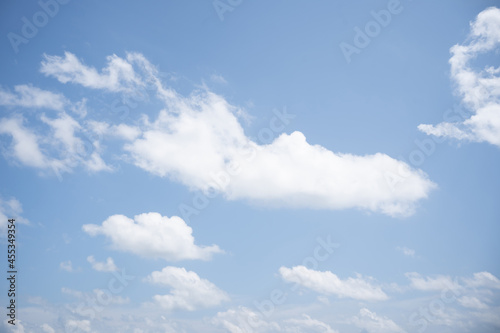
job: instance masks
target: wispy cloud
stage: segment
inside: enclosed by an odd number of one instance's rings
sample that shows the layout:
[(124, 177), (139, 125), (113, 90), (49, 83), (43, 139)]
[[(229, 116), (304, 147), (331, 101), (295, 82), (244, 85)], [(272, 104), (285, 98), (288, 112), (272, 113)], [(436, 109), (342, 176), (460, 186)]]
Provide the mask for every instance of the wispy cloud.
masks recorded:
[(405, 331), (392, 320), (386, 317), (380, 316), (366, 308), (362, 308), (359, 312), (359, 315), (354, 317), (350, 319), (350, 322), (358, 327), (366, 330), (371, 333), (404, 333)]
[(292, 268), (281, 267), (279, 270), (281, 277), (286, 281), (296, 283), (302, 286), (322, 294), (329, 295), (336, 295), (341, 298), (350, 298), (369, 301), (378, 301), (387, 300), (388, 296), (384, 292), (379, 286), (374, 285), (370, 278), (365, 278), (361, 276), (354, 278), (350, 277), (344, 280), (340, 279), (337, 275), (329, 271), (318, 271), (310, 269), (304, 266), (296, 266)]
[(415, 251), (415, 250), (405, 247), (397, 247), (396, 249), (400, 252), (406, 256), (413, 257), (415, 257), (416, 252)]
[(87, 261), (91, 264), (93, 269), (97, 271), (106, 272), (108, 272), (117, 271), (118, 269), (114, 263), (113, 259), (110, 257), (107, 258), (105, 262), (97, 262), (93, 256), (87, 256)]
[(16, 85), (14, 88), (14, 93), (0, 88), (0, 105), (7, 106), (29, 108), (37, 109), (40, 108), (52, 109), (53, 110), (62, 111), (68, 102), (62, 94), (50, 92), (30, 85)]
[(500, 76), (499, 78), (500, 68), (486, 67), (479, 72), (471, 65), (471, 61), (481, 54), (497, 50), (500, 44), (500, 9), (492, 7), (480, 12), (475, 21), (471, 23), (471, 32), (467, 39), (467, 43), (455, 45), (451, 49), (452, 56), (449, 61), (451, 66), (451, 76), (457, 86), (457, 92), (461, 97), (464, 104), (471, 109), (474, 114), (463, 122), (444, 122), (437, 125), (422, 124), (418, 126), (419, 130), (429, 135), (481, 142), (488, 142), (500, 147)]

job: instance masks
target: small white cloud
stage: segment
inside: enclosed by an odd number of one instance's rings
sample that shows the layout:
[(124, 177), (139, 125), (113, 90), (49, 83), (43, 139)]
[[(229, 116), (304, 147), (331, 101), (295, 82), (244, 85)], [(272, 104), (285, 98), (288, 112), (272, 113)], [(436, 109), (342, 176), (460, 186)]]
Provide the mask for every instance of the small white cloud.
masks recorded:
[(329, 305), (330, 303), (329, 299), (327, 299), (329, 298), (323, 295), (319, 295), (317, 298), (318, 301), (326, 305)]
[(449, 61), (451, 66), (451, 75), (457, 86), (457, 91), (465, 105), (471, 109), (474, 113), (470, 118), (455, 122), (443, 122), (435, 126), (424, 124), (418, 126), (419, 130), (429, 135), (481, 142), (488, 142), (500, 147), (500, 79), (498, 75), (500, 68), (487, 67), (480, 71), (475, 70), (469, 63), (479, 55), (496, 50), (500, 44), (500, 9), (491, 7), (479, 13), (475, 21), (471, 23), (471, 31), (466, 44), (453, 46), (451, 50), (452, 56)]
[(303, 314), (301, 319), (289, 319), (284, 322), (290, 326), (285, 328), (285, 332), (296, 333), (311, 333), (315, 332), (322, 333), (338, 333), (338, 331), (333, 329), (330, 325), (315, 319), (312, 319), (308, 314)]
[(106, 262), (97, 262), (93, 256), (87, 256), (87, 261), (91, 264), (93, 269), (97, 271), (106, 272), (108, 272), (117, 271), (118, 269), (114, 263), (113, 259), (111, 257), (107, 257)]
[(297, 333), (311, 333), (315, 332), (322, 333), (338, 333), (338, 331), (333, 329), (331, 326), (321, 321), (312, 318), (308, 315), (304, 314), (299, 318), (284, 319), (279, 322), (269, 320), (269, 314), (257, 313), (245, 307), (241, 306), (237, 308), (230, 309), (224, 312), (219, 312), (213, 317), (211, 321), (214, 325), (222, 327), (229, 332), (234, 333), (244, 333), (248, 332), (261, 333), (272, 333), (276, 332)]
[(136, 139), (141, 133), (140, 129), (136, 127), (124, 124), (114, 125), (109, 125), (108, 123), (91, 120), (88, 123), (92, 131), (101, 136), (106, 136), (118, 138), (127, 141), (132, 141)]
[(343, 280), (333, 273), (329, 271), (322, 272), (310, 269), (304, 266), (296, 266), (292, 268), (281, 267), (279, 270), (281, 277), (286, 281), (296, 283), (302, 286), (315, 291), (319, 293), (327, 295), (332, 294), (342, 298), (346, 297), (360, 300), (375, 301), (387, 300), (388, 296), (383, 292), (380, 286), (373, 285), (369, 278), (364, 278), (360, 276)]
[(487, 309), (488, 307), (489, 306), (482, 302), (476, 297), (472, 296), (463, 296), (458, 299), (458, 302), (463, 306), (467, 308), (478, 309)]
[(210, 78), (214, 83), (224, 84), (228, 83), (227, 82), (223, 76), (215, 74), (212, 74)]
[(500, 289), (500, 280), (492, 274), (488, 272), (479, 272), (473, 274), (473, 278), (471, 279), (465, 279), (465, 284), (469, 287), (477, 288), (479, 287), (483, 287), (493, 289)]
[(213, 307), (229, 300), (227, 294), (218, 288), (211, 282), (201, 278), (194, 271), (187, 271), (183, 268), (167, 266), (161, 271), (156, 271), (146, 278), (148, 282), (172, 288), (169, 295), (156, 295), (152, 298), (163, 308), (169, 310), (173, 310), (178, 309), (192, 311), (201, 308)]
[(140, 78), (134, 70), (133, 66), (126, 60), (114, 55), (107, 57), (107, 66), (99, 73), (95, 68), (86, 66), (73, 54), (69, 52), (65, 52), (64, 57), (44, 55), (44, 59), (42, 62), (40, 71), (47, 76), (52, 76), (63, 83), (76, 83), (89, 88), (98, 89), (103, 89), (115, 92), (130, 92), (144, 85)]
[(43, 332), (48, 333), (56, 333), (56, 331), (49, 325), (45, 323), (41, 326), (41, 327), (43, 331)]
[(84, 300), (88, 302), (96, 301), (99, 303), (114, 304), (121, 305), (130, 303), (130, 299), (122, 297), (118, 295), (114, 295), (108, 290), (99, 289), (95, 289), (91, 292), (88, 293), (75, 290), (68, 288), (64, 287), (60, 289), (62, 293), (70, 296), (80, 300)]
[(362, 308), (360, 311), (358, 316), (351, 318), (350, 322), (358, 327), (366, 330), (371, 333), (404, 333), (405, 331), (393, 321), (387, 317), (383, 317), (379, 316), (374, 312), (372, 312), (366, 308)]
[(128, 141), (132, 141), (136, 139), (141, 133), (141, 132), (138, 128), (131, 126), (123, 124), (119, 124), (111, 127), (112, 133), (116, 136), (124, 140)]
[(411, 257), (415, 257), (415, 250), (405, 247), (397, 247), (396, 249), (405, 255)]
[[(12, 147), (10, 153), (10, 155), (23, 164), (31, 167), (40, 168), (46, 168), (50, 165), (47, 159), (42, 152), (39, 145), (39, 137), (32, 131), (24, 126), (23, 122), (25, 121), (20, 117), (14, 117), (12, 118), (6, 118), (0, 119), (0, 134), (7, 134), (12, 136)], [(10, 159), (10, 156), (6, 157)]]
[(35, 108), (33, 109), (43, 108), (62, 111), (68, 102), (63, 95), (44, 90), (28, 85), (16, 85), (14, 88), (15, 93), (10, 93), (12, 92), (0, 88), (0, 105), (7, 106), (15, 106), (27, 108)]
[(73, 272), (74, 270), (71, 260), (67, 260), (69, 261), (61, 262), (60, 265), (60, 269), (61, 269), (68, 272)]
[(435, 277), (423, 277), (419, 274), (415, 272), (405, 274), (411, 283), (411, 287), (418, 290), (427, 291), (459, 290), (461, 287), (457, 279), (453, 280), (451, 277), (447, 276), (440, 275)]
[(91, 324), (89, 320), (68, 320), (65, 325), (66, 331), (67, 332), (78, 332), (82, 331), (85, 332), (91, 332)]
[(70, 107), (71, 111), (78, 115), (81, 118), (85, 118), (87, 114), (87, 98), (84, 98), (78, 102), (75, 103)]
[(247, 308), (241, 306), (235, 309), (230, 309), (224, 312), (218, 312), (214, 318), (212, 318), (212, 323), (223, 328), (231, 333), (244, 333), (248, 332), (263, 333), (272, 333), (281, 331), (281, 327), (275, 322), (269, 322), (259, 313), (254, 312)]
[(7, 227), (9, 219), (15, 219), (15, 223), (29, 224), (29, 221), (23, 217), (21, 215), (23, 211), (21, 203), (15, 198), (10, 198), (9, 200), (5, 200), (0, 196), (0, 234), (4, 236), (7, 234)]
[(83, 230), (91, 236), (95, 236), (100, 234), (104, 235), (110, 239), (114, 249), (133, 253), (144, 257), (155, 258), (160, 258), (171, 261), (193, 259), (210, 260), (213, 254), (222, 252), (217, 245), (207, 246), (198, 246), (194, 244), (194, 238), (192, 235), (192, 228), (187, 225), (182, 219), (176, 216), (170, 217), (162, 216), (158, 213), (147, 213), (136, 215), (133, 220), (123, 215), (115, 215), (111, 216), (100, 225), (87, 224), (83, 226)]

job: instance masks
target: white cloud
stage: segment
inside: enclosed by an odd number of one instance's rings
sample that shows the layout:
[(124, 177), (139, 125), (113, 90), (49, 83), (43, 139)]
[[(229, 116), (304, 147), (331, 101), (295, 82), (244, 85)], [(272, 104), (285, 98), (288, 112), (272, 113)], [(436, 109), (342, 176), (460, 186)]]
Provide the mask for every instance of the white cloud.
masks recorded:
[(245, 333), (250, 332), (261, 333), (268, 332), (270, 333), (280, 331), (281, 327), (275, 322), (269, 322), (265, 320), (261, 314), (253, 312), (253, 311), (245, 307), (241, 306), (235, 309), (230, 309), (224, 312), (218, 312), (212, 320), (212, 323), (222, 327), (230, 333)]
[(48, 333), (56, 333), (56, 331), (49, 325), (45, 323), (41, 326), (41, 327), (43, 331), (43, 332)]
[(192, 311), (201, 308), (213, 307), (229, 300), (227, 294), (218, 288), (208, 280), (200, 278), (194, 271), (187, 271), (183, 268), (167, 266), (161, 271), (154, 271), (146, 280), (152, 283), (172, 288), (169, 295), (154, 295), (154, 300), (163, 308), (170, 310), (178, 309)]
[(283, 319), (278, 322), (274, 321), (270, 321), (268, 316), (264, 317), (261, 313), (257, 313), (243, 306), (236, 307), (223, 312), (219, 312), (213, 317), (211, 321), (214, 325), (219, 326), (231, 333), (272, 333), (276, 332), (297, 333), (311, 333), (315, 332), (330, 333), (338, 333), (338, 331), (333, 329), (330, 325), (316, 319), (311, 318), (309, 315), (305, 314), (298, 318)]
[(45, 124), (49, 125), (53, 132), (52, 137), (58, 142), (60, 143), (69, 154), (75, 154), (79, 148), (83, 146), (83, 141), (75, 136), (75, 132), (80, 131), (81, 127), (79, 123), (69, 115), (65, 113), (61, 113), (58, 118), (49, 118), (42, 114), (41, 119)]
[(210, 77), (211, 81), (215, 82), (213, 83), (225, 84), (227, 83), (226, 79), (221, 75), (216, 74), (212, 74)]
[(60, 269), (61, 269), (68, 272), (73, 272), (74, 270), (71, 260), (67, 260), (69, 261), (61, 262), (60, 265)]
[(415, 255), (415, 250), (405, 247), (397, 247), (396, 249), (402, 253), (407, 256), (414, 257)]
[(97, 271), (106, 272), (108, 272), (117, 271), (118, 269), (114, 263), (113, 259), (110, 257), (107, 258), (106, 262), (97, 262), (93, 256), (87, 256), (87, 261), (91, 264), (93, 269)]
[[(495, 310), (489, 306), (493, 301), (493, 297), (498, 297), (498, 292), (500, 289), (500, 280), (489, 272), (479, 272), (473, 274), (473, 278), (468, 278), (462, 277), (453, 279), (448, 276), (439, 275), (434, 277), (423, 277), (417, 273), (405, 273), (410, 280), (410, 287), (414, 289), (422, 291), (439, 292), (447, 297), (451, 297), (456, 298), (459, 304), (466, 308), (474, 310), (489, 310), (483, 313), (486, 315)], [(443, 319), (452, 314), (442, 313)], [(452, 294), (444, 294), (449, 291)], [(474, 313), (470, 313), (467, 315), (474, 315)], [(452, 321), (451, 318), (448, 322)]]
[(107, 66), (99, 73), (95, 68), (86, 66), (73, 54), (69, 52), (65, 52), (64, 57), (44, 55), (44, 59), (41, 65), (41, 72), (48, 76), (52, 76), (63, 83), (70, 82), (80, 84), (86, 87), (96, 89), (103, 89), (115, 92), (129, 92), (143, 85), (141, 79), (135, 72), (132, 65), (126, 60), (114, 55), (107, 57)]
[(48, 117), (44, 114), (39, 115), (41, 122), (47, 126), (49, 131), (45, 130), (40, 134), (35, 132), (24, 125), (25, 119), (20, 116), (13, 116), (9, 118), (0, 119), (0, 134), (6, 134), (12, 136), (12, 141), (10, 145), (6, 150), (6, 158), (12, 158), (23, 165), (47, 171), (51, 170), (59, 174), (65, 172), (71, 172), (73, 168), (80, 164), (84, 166), (88, 170), (93, 172), (102, 171), (109, 171), (112, 169), (101, 159), (100, 152), (99, 142), (95, 140), (91, 140), (87, 137), (84, 141), (84, 129), (79, 122), (64, 112), (60, 112), (56, 117)]
[(8, 323), (8, 320), (11, 318), (8, 318), (2, 321), (2, 326), (4, 327), (0, 327), (1, 328), (3, 328), (4, 332), (15, 333), (25, 333), (25, 329), (22, 321), (17, 318), (16, 319), (15, 324), (14, 326)]
[[(118, 295), (114, 295), (108, 290), (99, 289), (95, 289), (91, 292), (83, 292), (64, 287), (60, 289), (62, 293), (68, 295), (77, 299), (87, 301), (85, 302), (91, 303), (95, 302), (100, 305), (108, 305), (112, 304), (121, 305), (130, 303), (130, 299), (122, 297)], [(86, 311), (83, 311), (83, 315), (90, 316), (90, 312)]]
[(89, 320), (68, 320), (65, 325), (66, 331), (67, 332), (91, 332), (91, 324)]
[(29, 221), (21, 216), (23, 211), (21, 203), (15, 198), (10, 198), (9, 200), (5, 200), (0, 197), (0, 235), (7, 235), (7, 227), (9, 219), (15, 219), (14, 223), (18, 223), (29, 224)]
[(222, 252), (217, 245), (207, 246), (198, 246), (194, 244), (194, 238), (192, 235), (192, 228), (187, 225), (182, 219), (176, 216), (170, 217), (162, 216), (158, 213), (143, 213), (145, 214), (135, 215), (134, 220), (122, 215), (115, 215), (111, 216), (103, 222), (101, 226), (97, 225), (89, 224), (83, 226), (83, 230), (91, 236), (95, 236), (101, 234), (109, 238), (114, 249), (133, 253), (144, 257), (159, 258), (171, 261), (190, 259), (210, 260), (213, 254)]
[(386, 317), (382, 317), (371, 311), (366, 308), (362, 308), (359, 313), (359, 316), (354, 317), (349, 321), (358, 327), (366, 330), (370, 333), (404, 333), (405, 331), (393, 321)]
[(118, 124), (120, 125), (115, 125), (111, 128), (113, 135), (128, 141), (132, 141), (136, 139), (141, 133), (139, 129), (135, 127), (123, 124)]
[(487, 309), (488, 307), (489, 306), (480, 301), (477, 297), (471, 296), (463, 296), (458, 299), (458, 302), (463, 306), (467, 308), (480, 309)]
[(88, 122), (90, 129), (99, 135), (103, 136), (107, 136), (119, 138), (128, 141), (132, 141), (136, 139), (141, 133), (140, 129), (136, 127), (124, 124), (115, 125), (111, 125), (105, 122), (101, 122), (92, 120)]
[(12, 136), (12, 144), (11, 155), (25, 165), (37, 168), (48, 168), (49, 163), (40, 148), (38, 143), (39, 139), (36, 134), (24, 126), (23, 122), (24, 122), (23, 118), (17, 117), (8, 119), (4, 118), (0, 120), (0, 134), (8, 134)]
[(364, 278), (360, 276), (343, 280), (333, 273), (329, 271), (322, 272), (310, 269), (304, 266), (296, 266), (292, 268), (281, 267), (279, 270), (281, 277), (288, 282), (293, 282), (312, 290), (325, 295), (332, 294), (336, 295), (341, 298), (350, 298), (369, 301), (378, 301), (388, 299), (388, 297), (382, 290), (380, 286), (373, 285), (369, 278)]
[(62, 111), (65, 105), (68, 103), (66, 99), (63, 95), (44, 90), (30, 85), (16, 85), (14, 88), (15, 93), (6, 90), (0, 89), (0, 105), (9, 106), (17, 106), (27, 108), (45, 108), (55, 110)]
[[(178, 97), (174, 107), (161, 111), (153, 123), (147, 122), (141, 137), (123, 147), (129, 152), (136, 166), (159, 176), (172, 178), (194, 189), (205, 191), (211, 188), (219, 189), (228, 199), (242, 199), (266, 205), (328, 209), (358, 208), (382, 212), (389, 215), (412, 215), (416, 201), (427, 197), (434, 185), (421, 170), (412, 170), (407, 164), (380, 153), (373, 155), (359, 156), (347, 154), (338, 154), (318, 145), (310, 145), (303, 134), (297, 131), (290, 134), (282, 134), (271, 143), (260, 145), (248, 139), (234, 114), (235, 108), (227, 103), (222, 97), (207, 92), (187, 98)], [(388, 174), (407, 174), (396, 186), (392, 186)]]
[(471, 61), (481, 54), (493, 51), (500, 45), (500, 9), (492, 7), (480, 12), (475, 21), (471, 23), (471, 31), (466, 44), (456, 45), (451, 48), (452, 57), (450, 58), (451, 76), (457, 85), (457, 92), (461, 97), (464, 104), (472, 110), (474, 114), (469, 118), (459, 122), (444, 122), (434, 126), (423, 124), (418, 126), (419, 130), (429, 135), (481, 142), (485, 141), (500, 147), (500, 76), (499, 78), (500, 68), (486, 67), (479, 72), (470, 66)]
[(479, 272), (473, 274), (473, 278), (471, 279), (465, 279), (465, 282), (466, 286), (474, 288), (483, 287), (493, 289), (500, 289), (500, 280), (489, 272)]
[(447, 276), (439, 275), (435, 277), (422, 277), (419, 273), (414, 272), (404, 274), (411, 281), (411, 287), (418, 290), (427, 291), (436, 291), (451, 290), (455, 290), (462, 289), (457, 279), (453, 280), (451, 277)]
[(292, 333), (310, 333), (314, 332), (329, 333), (338, 333), (338, 331), (332, 329), (330, 325), (320, 321), (312, 318), (308, 314), (303, 314), (302, 319), (289, 319), (284, 322), (290, 325), (285, 328), (285, 332)]
[[(205, 191), (212, 187), (218, 188), (228, 199), (242, 199), (266, 205), (328, 209), (357, 208), (384, 213), (392, 216), (411, 215), (418, 201), (427, 197), (434, 185), (422, 171), (413, 169), (405, 163), (381, 153), (361, 156), (335, 153), (321, 146), (309, 144), (303, 134), (297, 131), (290, 134), (282, 134), (273, 141), (258, 144), (247, 137), (236, 115), (241, 114), (243, 110), (229, 104), (224, 98), (208, 91), (195, 92), (188, 97), (183, 97), (171, 89), (164, 88), (159, 78), (157, 69), (141, 54), (129, 52), (125, 60), (114, 55), (109, 57), (107, 67), (100, 73), (94, 68), (86, 66), (71, 53), (65, 53), (64, 57), (46, 56), (42, 64), (42, 72), (55, 77), (62, 82), (73, 82), (91, 88), (113, 91), (132, 91), (144, 88), (146, 83), (155, 89), (157, 97), (164, 101), (165, 108), (152, 123), (146, 119), (140, 133), (135, 128), (125, 124), (117, 125), (112, 131), (117, 136), (129, 141), (124, 147), (135, 165), (153, 174), (174, 179), (195, 190)], [(271, 139), (289, 123), (286, 114), (282, 114), (270, 124)], [(388, 177), (394, 174), (406, 174), (395, 186)], [(230, 177), (228, 170), (234, 171)]]

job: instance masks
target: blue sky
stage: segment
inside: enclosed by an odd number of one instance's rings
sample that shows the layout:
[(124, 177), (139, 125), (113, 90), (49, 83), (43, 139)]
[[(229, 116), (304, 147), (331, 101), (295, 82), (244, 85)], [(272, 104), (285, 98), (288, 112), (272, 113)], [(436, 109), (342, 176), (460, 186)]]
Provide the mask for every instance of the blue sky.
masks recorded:
[[(17, 325), (1, 324), (6, 332), (369, 332), (497, 332), (500, 328), (499, 204), (500, 192), (500, 80), (499, 76), (500, 12), (495, 1), (316, 1), (246, 1), (242, 0), (148, 2), (40, 0), (1, 3), (0, 156), (0, 243), (7, 253), (7, 218), (17, 218)], [(2, 304), (9, 302), (3, 291)]]

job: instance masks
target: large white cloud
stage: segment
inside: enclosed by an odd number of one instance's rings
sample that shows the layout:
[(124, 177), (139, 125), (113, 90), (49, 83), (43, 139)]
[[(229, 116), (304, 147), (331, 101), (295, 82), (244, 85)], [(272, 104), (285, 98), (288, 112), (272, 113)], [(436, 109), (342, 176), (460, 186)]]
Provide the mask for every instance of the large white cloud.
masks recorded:
[(152, 272), (146, 279), (149, 282), (171, 288), (170, 294), (164, 295), (156, 295), (152, 298), (163, 308), (170, 310), (174, 310), (178, 309), (192, 311), (201, 308), (213, 307), (229, 300), (229, 296), (209, 281), (201, 278), (194, 271), (188, 271), (184, 268), (168, 266), (159, 271)]
[[(113, 136), (126, 140), (124, 147), (134, 165), (161, 177), (168, 177), (184, 184), (191, 189), (204, 191), (215, 189), (231, 200), (239, 199), (272, 206), (303, 207), (323, 209), (338, 209), (355, 208), (387, 214), (393, 216), (403, 216), (412, 214), (418, 201), (425, 198), (435, 186), (421, 170), (412, 169), (409, 165), (382, 153), (359, 155), (336, 153), (322, 146), (308, 143), (304, 135), (298, 131), (283, 133), (290, 121), (286, 113), (278, 115), (265, 130), (270, 140), (263, 142), (252, 140), (246, 135), (237, 115), (242, 113), (241, 109), (228, 103), (224, 98), (207, 90), (196, 91), (186, 97), (163, 85), (156, 68), (140, 53), (129, 53), (124, 59), (114, 55), (108, 57), (107, 66), (100, 71), (86, 65), (73, 54), (66, 52), (63, 57), (45, 55), (40, 69), (43, 74), (57, 78), (62, 83), (72, 82), (90, 88), (132, 94), (147, 88), (153, 89), (156, 97), (163, 101), (165, 106), (152, 121), (143, 116), (142, 125), (120, 124), (111, 125), (88, 120), (95, 130), (109, 129)], [(391, 175), (406, 175), (395, 184), (391, 179)], [(274, 133), (281, 134), (273, 140)]]
[(283, 267), (279, 268), (279, 273), (284, 280), (288, 282), (292, 282), (325, 295), (336, 295), (341, 298), (350, 298), (369, 301), (379, 301), (388, 299), (388, 297), (380, 287), (373, 284), (370, 279), (359, 276), (355, 278), (350, 277), (344, 280), (340, 279), (337, 275), (329, 271), (318, 271), (310, 269), (304, 266), (296, 266), (291, 268)]
[(208, 246), (198, 246), (194, 244), (194, 238), (192, 235), (192, 228), (187, 225), (180, 217), (174, 216), (169, 218), (158, 213), (151, 212), (138, 215), (131, 219), (123, 215), (114, 215), (109, 217), (100, 225), (88, 224), (83, 226), (83, 230), (91, 236), (103, 235), (110, 239), (112, 248), (126, 252), (130, 252), (144, 257), (155, 258), (160, 258), (171, 261), (190, 259), (210, 260), (213, 254), (222, 252), (220, 248), (216, 245)]
[[(141, 137), (125, 145), (125, 150), (129, 152), (137, 166), (157, 175), (170, 177), (183, 183), (191, 188), (206, 191), (212, 188), (220, 191), (229, 199), (242, 199), (267, 205), (332, 209), (359, 208), (372, 211), (379, 211), (389, 215), (411, 215), (416, 202), (426, 197), (434, 185), (421, 170), (412, 170), (407, 164), (380, 153), (362, 156), (335, 153), (321, 146), (309, 144), (303, 134), (297, 131), (290, 134), (282, 134), (271, 143), (259, 145), (248, 138), (234, 113), (235, 108), (230, 105), (221, 97), (209, 92), (204, 92), (188, 98), (180, 98), (174, 110), (162, 110), (155, 121), (146, 123)], [(393, 187), (390, 179), (391, 174), (406, 174), (405, 178)]]
[(418, 126), (421, 131), (430, 135), (481, 142), (488, 142), (500, 147), (500, 75), (500, 67), (487, 67), (479, 71), (470, 64), (478, 55), (496, 50), (500, 44), (500, 9), (492, 7), (480, 12), (475, 21), (471, 23), (471, 31), (466, 44), (456, 45), (451, 48), (452, 56), (449, 61), (451, 66), (451, 76), (457, 87), (457, 91), (464, 103), (474, 114), (469, 118), (454, 122), (443, 122), (437, 125), (422, 124)]

